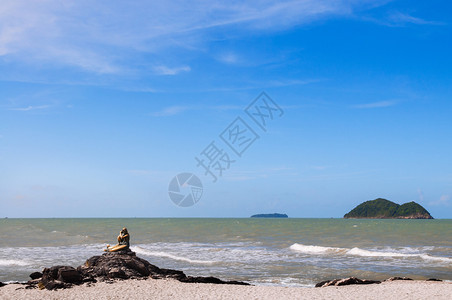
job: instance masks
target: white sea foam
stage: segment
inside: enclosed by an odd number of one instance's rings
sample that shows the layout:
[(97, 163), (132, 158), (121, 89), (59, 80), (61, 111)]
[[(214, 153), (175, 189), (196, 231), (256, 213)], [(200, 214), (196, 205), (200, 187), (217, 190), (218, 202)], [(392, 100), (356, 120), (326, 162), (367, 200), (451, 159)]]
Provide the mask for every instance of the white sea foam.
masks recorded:
[(401, 253), (392, 252), (380, 251), (375, 251), (367, 250), (355, 247), (347, 251), (346, 253), (350, 255), (360, 256), (367, 257), (407, 257), (420, 256), (415, 254)]
[(452, 264), (452, 258), (445, 257), (441, 257), (431, 256), (427, 254), (423, 254), (419, 256), (425, 260), (429, 260), (438, 261), (447, 262)]
[(26, 266), (31, 264), (27, 262), (22, 260), (8, 259), (0, 259), (0, 266)]
[(138, 246), (134, 246), (136, 247), (131, 247), (131, 250), (139, 254), (151, 256), (163, 257), (172, 259), (174, 260), (183, 261), (195, 264), (213, 264), (217, 261), (198, 260), (187, 258), (188, 257), (177, 256), (170, 253), (159, 251), (151, 251)]
[(294, 250), (298, 252), (309, 254), (329, 254), (348, 251), (344, 248), (329, 247), (310, 245), (304, 245), (296, 243), (290, 246), (290, 250)]
[(390, 249), (393, 251), (381, 251), (369, 250), (363, 249), (356, 247), (349, 249), (347, 248), (329, 247), (310, 245), (304, 245), (296, 243), (292, 245), (291, 244), (290, 249), (299, 252), (307, 254), (338, 254), (358, 256), (365, 257), (417, 257), (426, 260), (447, 262), (452, 263), (452, 258), (444, 257), (433, 256), (425, 253), (406, 253), (406, 248), (399, 252), (394, 252), (394, 249)]

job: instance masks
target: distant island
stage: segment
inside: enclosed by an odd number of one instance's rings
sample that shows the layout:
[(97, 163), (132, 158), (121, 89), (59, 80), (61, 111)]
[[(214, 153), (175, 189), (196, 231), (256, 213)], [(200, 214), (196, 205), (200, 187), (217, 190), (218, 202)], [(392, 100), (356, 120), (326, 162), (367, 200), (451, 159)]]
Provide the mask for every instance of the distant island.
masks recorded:
[(260, 214), (252, 215), (251, 218), (288, 218), (288, 215), (286, 214), (273, 213), (271, 214)]
[(414, 201), (400, 205), (386, 199), (379, 198), (374, 200), (364, 202), (357, 206), (352, 210), (348, 213), (344, 215), (344, 218), (361, 218), (384, 219), (434, 219), (427, 210), (420, 205), (414, 202)]

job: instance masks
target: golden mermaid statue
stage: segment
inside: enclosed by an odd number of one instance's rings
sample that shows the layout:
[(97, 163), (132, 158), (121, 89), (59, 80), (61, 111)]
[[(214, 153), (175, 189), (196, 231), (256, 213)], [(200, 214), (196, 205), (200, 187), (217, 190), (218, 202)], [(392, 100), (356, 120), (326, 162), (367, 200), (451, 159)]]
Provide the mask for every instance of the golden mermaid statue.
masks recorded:
[(121, 250), (127, 250), (130, 246), (130, 236), (128, 232), (127, 228), (123, 228), (117, 238), (118, 244), (114, 246), (107, 245), (107, 248), (103, 250), (105, 251), (108, 252), (115, 252)]

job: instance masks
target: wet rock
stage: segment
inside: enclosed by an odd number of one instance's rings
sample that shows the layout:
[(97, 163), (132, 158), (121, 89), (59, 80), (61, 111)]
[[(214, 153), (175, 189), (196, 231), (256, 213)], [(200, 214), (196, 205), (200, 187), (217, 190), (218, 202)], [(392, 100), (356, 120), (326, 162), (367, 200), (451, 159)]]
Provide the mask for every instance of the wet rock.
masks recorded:
[(29, 275), (29, 276), (32, 280), (42, 278), (42, 275), (44, 275), (40, 272), (34, 272)]
[(100, 280), (104, 281), (112, 279), (137, 279), (150, 277), (154, 279), (170, 278), (178, 280), (182, 282), (199, 283), (233, 284), (250, 285), (246, 283), (237, 281), (226, 281), (213, 277), (198, 277), (186, 276), (183, 271), (160, 268), (141, 258), (137, 257), (135, 253), (129, 250), (113, 252), (108, 252), (100, 256), (96, 256), (92, 257), (85, 262), (85, 264), (77, 268), (83, 277), (97, 278)]
[(431, 278), (429, 279), (425, 280), (427, 281), (441, 282), (444, 280), (433, 278)]
[(380, 281), (361, 279), (354, 277), (348, 277), (350, 278), (338, 279), (323, 281), (321, 282), (316, 284), (315, 287), (340, 286), (350, 285), (357, 284), (379, 284), (382, 282)]
[(69, 266), (56, 266), (44, 269), (40, 277), (38, 272), (32, 273), (30, 277), (37, 277), (27, 283), (31, 286), (36, 286), (41, 289), (45, 288), (50, 290), (70, 287), (75, 284), (90, 283), (99, 281), (108, 282), (112, 282), (116, 279), (146, 279), (150, 277), (155, 279), (172, 278), (182, 282), (197, 283), (231, 284), (242, 285), (250, 285), (247, 283), (236, 281), (224, 281), (218, 278), (212, 277), (198, 277), (186, 276), (183, 271), (168, 269), (162, 269), (137, 256), (130, 249), (116, 252), (107, 252), (102, 255), (89, 258), (85, 263), (76, 269)]
[(0, 283), (0, 287), (2, 287), (6, 285), (5, 283), (1, 282)]
[(248, 283), (237, 281), (224, 281), (218, 278), (214, 277), (195, 277), (189, 276), (184, 279), (180, 280), (181, 282), (194, 283), (202, 283), (221, 284), (225, 284), (244, 285), (249, 285)]
[(406, 280), (413, 280), (413, 279), (406, 277), (391, 277), (385, 280), (386, 281), (391, 282), (391, 281)]

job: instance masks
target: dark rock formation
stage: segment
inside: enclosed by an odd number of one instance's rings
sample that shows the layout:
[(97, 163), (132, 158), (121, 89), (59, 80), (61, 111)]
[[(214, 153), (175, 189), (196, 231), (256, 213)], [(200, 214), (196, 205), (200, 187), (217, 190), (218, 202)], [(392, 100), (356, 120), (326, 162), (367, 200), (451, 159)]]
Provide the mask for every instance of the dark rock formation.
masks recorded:
[(251, 216), (251, 218), (288, 218), (288, 215), (286, 214), (273, 213), (271, 214), (256, 214)]
[(40, 272), (34, 272), (29, 275), (32, 280), (42, 278), (43, 274)]
[(36, 272), (31, 274), (32, 280), (27, 283), (30, 285), (36, 285), (41, 289), (45, 288), (50, 290), (70, 287), (74, 284), (80, 284), (86, 282), (109, 281), (113, 279), (136, 279), (141, 278), (145, 279), (150, 277), (155, 279), (168, 278), (172, 278), (182, 282), (197, 283), (232, 284), (245, 285), (250, 285), (247, 283), (236, 281), (226, 281), (213, 277), (198, 277), (186, 276), (182, 271), (167, 269), (163, 269), (151, 264), (147, 261), (138, 257), (130, 250), (126, 250), (115, 252), (107, 252), (100, 256), (94, 256), (88, 259), (84, 265), (75, 268), (68, 266), (56, 266), (49, 268), (45, 268), (40, 278)]
[[(315, 287), (339, 286), (349, 285), (356, 284), (377, 284), (381, 283), (381, 281), (369, 280), (365, 280), (359, 279), (355, 277), (351, 277), (347, 278), (341, 279), (328, 280), (320, 282), (315, 285)], [(413, 280), (413, 279), (406, 277), (391, 277), (383, 281), (385, 282), (398, 281), (400, 280), (411, 281)], [(430, 279), (425, 280), (427, 281), (441, 281), (443, 280), (432, 278)]]
[(444, 280), (433, 278), (431, 278), (429, 279), (425, 280), (427, 281), (441, 282)]
[(5, 283), (1, 282), (0, 283), (0, 287), (2, 287), (6, 285)]
[(348, 213), (344, 215), (344, 218), (361, 218), (384, 219), (434, 219), (427, 210), (420, 205), (414, 202), (411, 202), (400, 205), (385, 199), (379, 198), (374, 200), (364, 202), (357, 206), (352, 210)]
[(391, 277), (383, 281), (392, 281), (405, 280), (412, 281), (413, 279), (406, 277)]
[(118, 278), (122, 279), (146, 277), (151, 274), (152, 265), (147, 261), (136, 256), (135, 253), (129, 250), (129, 251), (108, 252), (100, 256), (93, 256), (86, 261), (84, 265), (78, 267), (77, 270), (84, 278), (96, 278), (107, 279)]
[(365, 280), (359, 279), (355, 277), (350, 277), (348, 278), (342, 279), (338, 279), (323, 281), (319, 283), (316, 284), (315, 287), (339, 286), (351, 285), (356, 284), (380, 284), (381, 282), (382, 281), (369, 280)]
[[(69, 287), (73, 284), (78, 284), (82, 283), (82, 277), (80, 273), (74, 268), (70, 266), (52, 266), (54, 267), (44, 269), (40, 280), (32, 280), (28, 282), (31, 286), (32, 285), (37, 282), (38, 287), (41, 289), (46, 288), (50, 290), (55, 289)], [(31, 275), (35, 274), (36, 272), (29, 275), (32, 277)]]

